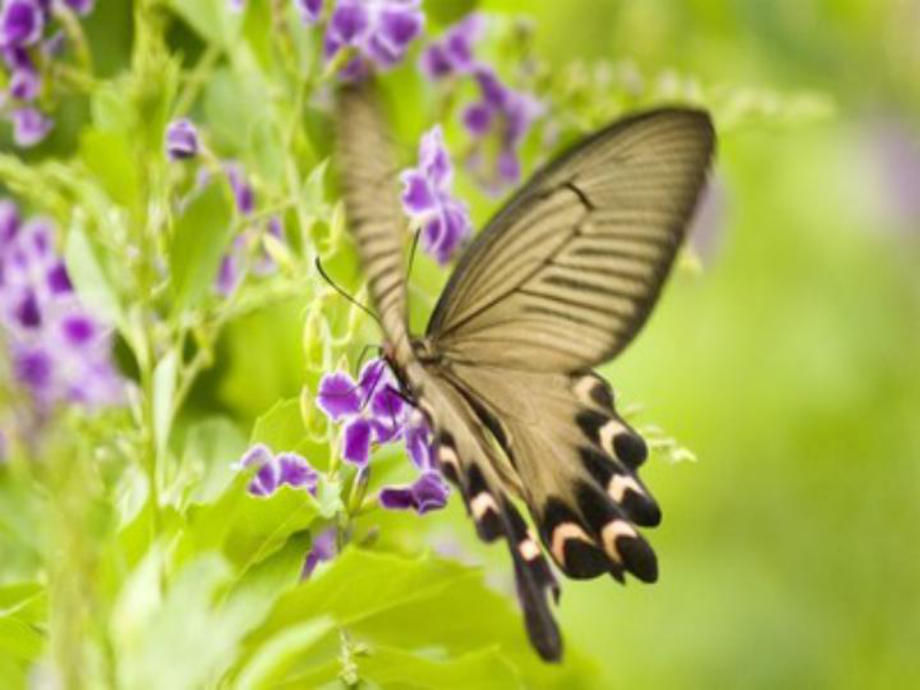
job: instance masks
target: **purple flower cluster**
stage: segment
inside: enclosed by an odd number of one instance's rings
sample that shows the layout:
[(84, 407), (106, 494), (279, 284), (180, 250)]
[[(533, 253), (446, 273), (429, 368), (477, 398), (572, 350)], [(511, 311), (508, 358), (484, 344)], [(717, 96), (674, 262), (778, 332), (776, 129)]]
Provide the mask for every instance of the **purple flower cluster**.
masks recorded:
[(472, 13), (447, 29), (440, 38), (429, 43), (423, 52), (421, 58), (421, 66), (424, 73), (433, 81), (456, 75), (464, 75), (472, 73), (479, 65), (474, 56), (473, 47), (484, 31), (484, 17), (478, 13)]
[[(338, 0), (328, 21), (324, 38), (324, 56), (330, 61), (345, 49), (351, 49), (356, 55), (344, 68), (341, 75), (344, 79), (361, 79), (371, 66), (384, 70), (391, 68), (401, 61), (411, 44), (421, 33), (424, 26), (424, 15), (419, 8), (421, 0)], [(305, 17), (319, 17), (318, 12), (304, 12)], [(301, 0), (300, 4), (305, 7), (312, 4)]]
[(446, 506), (449, 489), (435, 466), (428, 427), (422, 414), (415, 408), (407, 403), (399, 391), (398, 382), (384, 359), (375, 359), (364, 366), (356, 382), (348, 373), (336, 372), (325, 375), (320, 382), (317, 400), (318, 405), (332, 421), (343, 424), (343, 458), (362, 468), (367, 467), (373, 445), (381, 445), (402, 441), (410, 459), (421, 476), (413, 483), (406, 486), (385, 487), (380, 493), (380, 504), (387, 509), (413, 509), (420, 513)]
[[(249, 272), (258, 277), (264, 277), (270, 275), (277, 269), (277, 265), (262, 243), (259, 231), (254, 228), (250, 228), (235, 237), (228, 252), (223, 256), (215, 282), (214, 288), (222, 297), (229, 297), (237, 288)], [(264, 233), (283, 243), (285, 237), (284, 228), (280, 218), (276, 216), (269, 219)], [(247, 265), (247, 258), (250, 246), (255, 242), (259, 242), (261, 246), (251, 265)]]
[(15, 205), (7, 200), (0, 200), (0, 338), (8, 354), (15, 384), (28, 394), (38, 417), (44, 417), (56, 404), (69, 402), (93, 407), (118, 404), (124, 400), (125, 382), (117, 372), (111, 356), (111, 328), (90, 314), (75, 294), (65, 265), (55, 250), (53, 230), (48, 223), (39, 219), (23, 222)]
[[(452, 77), (471, 76), (478, 86), (480, 98), (463, 109), (462, 121), (476, 143), (470, 159), (471, 168), (483, 178), (489, 188), (499, 190), (508, 184), (516, 182), (520, 176), (519, 147), (534, 120), (542, 113), (542, 105), (530, 95), (510, 88), (503, 83), (493, 69), (475, 58), (474, 45), (483, 33), (484, 21), (481, 15), (472, 14), (446, 30), (443, 36), (428, 45), (422, 55), (420, 68), (434, 82)], [(485, 161), (485, 150), (494, 148), (497, 152), (493, 160)], [(490, 139), (496, 140), (498, 146), (488, 147), (484, 144)]]
[(405, 213), (423, 226), (422, 238), (423, 248), (442, 265), (447, 263), (461, 243), (471, 233), (471, 223), (467, 207), (451, 195), (450, 190), (453, 177), (453, 167), (444, 142), (443, 133), (440, 126), (436, 126), (422, 137), (419, 148), (419, 167), (404, 171), (400, 176), (404, 186), (402, 201)]
[[(59, 54), (64, 34), (59, 31), (51, 31), (53, 3), (49, 0), (3, 0), (0, 10), (0, 55), (8, 73), (8, 87), (5, 94), (0, 94), (0, 106), (12, 125), (14, 142), (21, 147), (31, 147), (41, 142), (53, 128), (53, 121), (33, 105), (42, 90), (41, 66)], [(62, 5), (81, 16), (92, 12), (95, 0), (62, 0)]]
[(291, 452), (275, 454), (264, 444), (256, 444), (249, 449), (240, 460), (237, 468), (242, 469), (253, 467), (257, 468), (248, 486), (248, 492), (254, 496), (268, 497), (283, 485), (305, 490), (314, 496), (317, 489), (318, 473), (303, 456)]
[[(532, 123), (543, 111), (542, 105), (530, 95), (505, 87), (491, 68), (480, 67), (473, 73), (480, 90), (480, 99), (467, 107), (463, 114), (463, 122), (470, 134), (480, 142), (491, 136), (498, 140), (498, 151), (494, 166), (497, 176), (487, 180), (496, 188), (517, 182), (521, 173), (518, 150)], [(471, 159), (474, 168), (484, 173), (483, 148), (481, 143)]]

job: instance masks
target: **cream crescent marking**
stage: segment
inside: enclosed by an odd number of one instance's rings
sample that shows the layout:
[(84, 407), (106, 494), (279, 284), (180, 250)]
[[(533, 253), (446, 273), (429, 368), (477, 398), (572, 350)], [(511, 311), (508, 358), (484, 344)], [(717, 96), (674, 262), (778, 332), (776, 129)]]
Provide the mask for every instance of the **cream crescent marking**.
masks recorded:
[(577, 539), (589, 544), (593, 544), (592, 540), (578, 524), (571, 522), (567, 522), (559, 525), (553, 530), (552, 539), (552, 545), (551, 550), (558, 563), (565, 563), (564, 552), (565, 542), (569, 539)]
[(633, 476), (616, 474), (610, 480), (607, 491), (610, 496), (618, 503), (622, 503), (623, 498), (627, 490), (631, 490), (640, 495), (645, 494)]
[(637, 537), (635, 529), (624, 520), (614, 520), (606, 525), (603, 530), (601, 536), (607, 553), (616, 563), (621, 563), (622, 560), (616, 545), (616, 541), (620, 536)]
[(490, 510), (498, 514), (498, 508), (492, 495), (484, 491), (476, 495), (470, 502), (470, 510), (475, 520), (479, 520)]

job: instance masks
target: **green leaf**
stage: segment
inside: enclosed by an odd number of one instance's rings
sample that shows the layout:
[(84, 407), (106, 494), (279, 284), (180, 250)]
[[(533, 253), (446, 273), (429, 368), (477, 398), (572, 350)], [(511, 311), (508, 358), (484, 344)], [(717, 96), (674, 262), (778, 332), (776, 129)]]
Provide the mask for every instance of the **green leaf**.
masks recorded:
[(529, 686), (577, 687), (590, 686), (593, 669), (584, 656), (568, 645), (562, 665), (550, 665), (543, 663), (532, 649), (526, 634), (523, 618), (514, 598), (499, 593), (487, 584), (481, 574), (474, 572), (471, 577), (460, 578), (451, 583), (436, 597), (422, 598), (352, 624), (351, 629), (355, 635), (383, 646), (410, 649), (438, 648), (442, 653), (451, 656), (459, 656), (488, 648), (500, 649), (503, 657), (513, 665)]
[(332, 561), (328, 568), (318, 573), (304, 585), (282, 598), (264, 629), (264, 633), (274, 633), (301, 620), (324, 615), (332, 616), (340, 625), (351, 625), (374, 616), (389, 612), (414, 602), (438, 597), (453, 583), (472, 576), (477, 572), (459, 564), (423, 555), (413, 559), (349, 548)]
[(264, 117), (254, 122), (249, 132), (248, 142), (249, 158), (254, 164), (253, 172), (269, 183), (276, 185), (283, 185), (285, 174), (285, 151), (280, 136), (279, 129), (269, 120)]
[(156, 365), (153, 375), (153, 416), (154, 440), (158, 458), (163, 458), (166, 451), (172, 422), (173, 410), (173, 401), (176, 385), (178, 362), (178, 356), (176, 350), (170, 350)]
[(271, 409), (256, 420), (250, 440), (251, 444), (262, 443), (266, 445), (276, 452), (290, 451), (299, 448), (307, 435), (303, 424), (299, 398), (278, 401)]
[(283, 485), (267, 498), (254, 497), (247, 494), (232, 524), (225, 549), (231, 559), (237, 562), (258, 562), (282, 546), (292, 534), (309, 529), (320, 512), (318, 502), (304, 490)]
[(271, 7), (268, 3), (257, 2), (248, 4), (244, 20), (243, 35), (251, 50), (261, 70), (266, 73), (270, 72), (274, 64), (273, 55), (275, 44), (277, 39), (272, 24)]
[(45, 638), (33, 627), (14, 615), (0, 616), (0, 656), (7, 654), (16, 658), (29, 661), (37, 659), (41, 654), (44, 646)]
[(188, 431), (182, 454), (181, 466), (188, 475), (188, 486), (186, 496), (197, 503), (207, 503), (216, 499), (236, 477), (237, 473), (233, 465), (241, 456), (246, 447), (246, 440), (235, 423), (225, 417), (213, 417), (194, 424)]
[(47, 612), (47, 596), (45, 587), (37, 582), (25, 582), (0, 586), (0, 616), (16, 615), (20, 619), (30, 622), (34, 622), (43, 618)]
[(202, 38), (225, 49), (232, 49), (236, 47), (236, 42), (242, 23), (243, 17), (228, 10), (227, 0), (168, 0), (166, 4), (173, 8)]
[(231, 222), (232, 215), (226, 194), (219, 183), (212, 183), (189, 203), (176, 223), (169, 253), (176, 310), (190, 309), (195, 307), (212, 286), (232, 231)]
[(134, 123), (133, 113), (131, 107), (119, 91), (111, 86), (103, 86), (95, 91), (90, 102), (93, 123), (100, 131), (123, 133), (130, 131)]
[(237, 679), (236, 687), (243, 689), (270, 688), (275, 686), (300, 656), (334, 629), (334, 622), (329, 618), (320, 618), (291, 626), (284, 629), (265, 643), (242, 670)]
[[(130, 629), (112, 637), (117, 647), (121, 685), (142, 690), (198, 688), (203, 686), (230, 662), (241, 633), (238, 627), (225, 625), (226, 618), (214, 602), (221, 589), (227, 585), (230, 574), (228, 565), (215, 554), (204, 554), (183, 568), (168, 590), (159, 607), (143, 606)], [(150, 582), (149, 573), (144, 578), (147, 590), (152, 586), (159, 587), (158, 577)], [(158, 576), (160, 563), (155, 558), (151, 573)]]
[(266, 117), (266, 104), (270, 102), (271, 95), (265, 82), (258, 77), (258, 73), (235, 73), (224, 67), (214, 70), (205, 88), (203, 99), (204, 119), (210, 123), (209, 130), (215, 140), (215, 145), (228, 149), (239, 155), (244, 151), (252, 129), (256, 123)]
[(360, 677), (378, 684), (383, 687), (400, 686), (441, 690), (476, 688), (480, 690), (513, 688), (522, 686), (520, 678), (508, 661), (502, 656), (497, 648), (493, 648), (447, 660), (437, 660), (393, 648), (373, 647), (369, 655), (356, 657)]
[(204, 505), (193, 505), (188, 512), (189, 525), (183, 534), (178, 555), (180, 559), (194, 553), (209, 549), (221, 549), (235, 565), (246, 566), (260, 562), (280, 549), (292, 535), (308, 530), (317, 517), (331, 517), (335, 504), (321, 504), (305, 490), (284, 485), (268, 497), (251, 496), (246, 489), (252, 473), (241, 471), (216, 502)]
[(122, 308), (116, 291), (98, 258), (97, 250), (87, 235), (83, 223), (77, 218), (70, 228), (67, 237), (65, 251), (65, 261), (69, 276), (82, 302), (92, 313), (105, 321), (119, 325), (124, 334), (124, 322)]
[(138, 198), (138, 164), (126, 135), (120, 132), (87, 129), (82, 134), (80, 140), (80, 156), (83, 162), (96, 178), (112, 201), (128, 209), (132, 209), (136, 206)]

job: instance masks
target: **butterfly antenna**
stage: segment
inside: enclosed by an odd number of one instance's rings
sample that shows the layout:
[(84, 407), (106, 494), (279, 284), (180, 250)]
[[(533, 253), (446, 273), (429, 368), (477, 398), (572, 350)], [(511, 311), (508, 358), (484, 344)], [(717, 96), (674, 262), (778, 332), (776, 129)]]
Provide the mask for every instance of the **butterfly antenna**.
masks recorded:
[(371, 317), (382, 329), (383, 325), (377, 314), (367, 306), (358, 301), (335, 283), (329, 276), (323, 268), (321, 260), (318, 255), (315, 260), (315, 266), (322, 277), (335, 291), (349, 302), (360, 309)]
[(366, 344), (362, 349), (357, 360), (354, 372), (354, 378), (357, 379), (360, 373), (360, 371), (363, 365), (368, 352), (376, 348), (378, 352), (378, 356), (380, 356), (382, 349), (378, 344)]

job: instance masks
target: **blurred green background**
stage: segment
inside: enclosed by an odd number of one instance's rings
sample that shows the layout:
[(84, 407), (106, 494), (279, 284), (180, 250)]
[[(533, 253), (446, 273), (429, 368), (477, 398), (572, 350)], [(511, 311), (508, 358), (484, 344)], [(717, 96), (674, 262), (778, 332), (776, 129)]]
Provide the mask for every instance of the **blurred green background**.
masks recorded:
[[(710, 211), (698, 226), (702, 273), (679, 272), (639, 341), (606, 370), (623, 399), (645, 405), (641, 420), (659, 424), (699, 455), (698, 463), (651, 462), (644, 475), (666, 513), (663, 525), (650, 537), (660, 556), (661, 581), (651, 588), (631, 582), (625, 589), (608, 580), (566, 583), (560, 612), (568, 643), (593, 657), (600, 667), (596, 687), (651, 688), (920, 688), (920, 290), (920, 3), (916, 0), (736, 0), (724, 1), (494, 0), (481, 3), (482, 9), (525, 13), (536, 21), (536, 52), (555, 66), (575, 60), (629, 60), (646, 76), (671, 68), (708, 84), (825, 93), (835, 104), (833, 116), (804, 123), (751, 125), (723, 132)], [(293, 304), (233, 323), (222, 346), (222, 365), (204, 379), (195, 399), (205, 406), (216, 400), (245, 425), (279, 398), (296, 395), (302, 382), (300, 354), (301, 305)], [(396, 536), (430, 528), (433, 544), (455, 539), (471, 558), (493, 561), (498, 580), (509, 575), (503, 552), (476, 544), (456, 500), (448, 515), (389, 517)], [(117, 69), (130, 43), (128, 3), (103, 0), (88, 24), (102, 71)]]
[(652, 464), (645, 476), (665, 510), (665, 521), (653, 538), (661, 560), (662, 579), (656, 586), (619, 588), (603, 581), (567, 586), (561, 616), (571, 638), (603, 662), (603, 687), (761, 688), (920, 688), (920, 234), (920, 2), (870, 1), (610, 2), (514, 2), (538, 15), (540, 49), (557, 61), (580, 57), (632, 58), (643, 72), (670, 66), (708, 82), (818, 90), (835, 99), (835, 117), (796, 128), (746, 128), (722, 136), (717, 174), (722, 193), (713, 241), (703, 253), (703, 275), (677, 275), (644, 335), (607, 371), (626, 399), (645, 402), (648, 415), (699, 454), (698, 464)]

